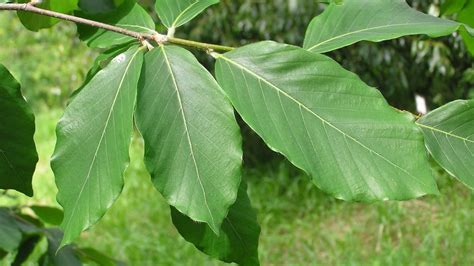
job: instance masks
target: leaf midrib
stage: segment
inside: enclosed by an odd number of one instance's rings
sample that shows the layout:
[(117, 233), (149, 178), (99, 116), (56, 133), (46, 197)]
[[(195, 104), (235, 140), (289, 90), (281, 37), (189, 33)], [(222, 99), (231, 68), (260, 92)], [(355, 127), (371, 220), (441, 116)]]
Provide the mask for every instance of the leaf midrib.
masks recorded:
[(190, 5), (182, 11), (181, 12), (176, 18), (173, 22), (171, 26), (173, 28), (175, 28), (182, 16), (184, 16), (184, 14), (194, 6), (199, 3), (199, 0), (196, 0), (195, 2)]
[(204, 202), (209, 213), (210, 217), (212, 221), (212, 229), (215, 225), (215, 221), (211, 210), (207, 200), (207, 194), (203, 185), (196, 159), (194, 154), (194, 150), (193, 148), (185, 114), (180, 92), (177, 83), (175, 76), (170, 63), (166, 52), (163, 45), (160, 45), (160, 48), (164, 56), (167, 67), (170, 73), (171, 78), (175, 89), (177, 94), (178, 100), (183, 121), (185, 128), (188, 143), (190, 150), (191, 155), (195, 169), (197, 178), (201, 188), (203, 194)]
[(444, 130), (434, 127), (430, 126), (417, 122), (416, 124), (421, 127), (424, 128), (429, 129), (429, 130), (443, 134), (444, 134), (453, 138), (456, 138), (465, 141), (465, 142), (474, 143), (474, 140), (471, 140), (467, 138), (451, 133), (453, 132), (448, 132)]
[(332, 41), (348, 36), (355, 34), (364, 32), (372, 30), (376, 30), (385, 28), (401, 26), (410, 25), (416, 25), (431, 24), (427, 22), (421, 22), (419, 23), (412, 23), (394, 24), (384, 25), (375, 27), (367, 28), (355, 31), (350, 32), (336, 36), (321, 42), (307, 49), (309, 51), (310, 51), (320, 46)]
[[(73, 217), (77, 208), (79, 200), (81, 197), (86, 185), (89, 181), (91, 172), (96, 160), (98, 152), (99, 151), (106, 132), (108, 127), (109, 122), (114, 109), (119, 94), (120, 94), (124, 81), (129, 69), (133, 62), (136, 56), (141, 50), (140, 47), (130, 59), (129, 63), (127, 65), (118, 87), (117, 92), (112, 103), (109, 113), (106, 120), (106, 123), (100, 137), (98, 144), (88, 171), (88, 173), (75, 202), (74, 203), (74, 207), (70, 216)], [(70, 223), (72, 219), (70, 218), (64, 227), (66, 232), (66, 228), (68, 228)]]
[(406, 170), (393, 162), (387, 158), (377, 152), (373, 150), (350, 135), (346, 133), (319, 115), (314, 112), (302, 103), (269, 81), (240, 64), (228, 58), (223, 55), (218, 55), (216, 59), (222, 59), (236, 66), (250, 74), (256, 78), (263, 81), (268, 85), (276, 90), (276, 91), (281, 93), (313, 115), (319, 119), (323, 124), (326, 124), (337, 131), (361, 146), (370, 152), (376, 155), (394, 167), (399, 169), (406, 174), (421, 184), (427, 186), (426, 184), (414, 176)]

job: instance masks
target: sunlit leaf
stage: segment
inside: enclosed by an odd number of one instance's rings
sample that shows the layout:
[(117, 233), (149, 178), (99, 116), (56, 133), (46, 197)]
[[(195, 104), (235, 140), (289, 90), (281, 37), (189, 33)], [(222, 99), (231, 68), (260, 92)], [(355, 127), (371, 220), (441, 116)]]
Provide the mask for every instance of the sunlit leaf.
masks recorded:
[(191, 53), (182, 48), (174, 46), (160, 46), (146, 54), (144, 67), (138, 96), (137, 125), (145, 140), (145, 158), (147, 167), (152, 176), (155, 187), (160, 191), (170, 204), (195, 221), (205, 222), (217, 233), (231, 205), (235, 202), (241, 177), (240, 171), (242, 156), (240, 132), (233, 111), (232, 107), (215, 80)]
[(474, 100), (457, 100), (435, 110), (422, 117), (418, 122), (425, 135), (426, 146), (436, 161), (452, 175), (472, 189), (474, 189)]
[(306, 171), (320, 188), (340, 199), (358, 201), (391, 200), (404, 200), (419, 197), (426, 194), (437, 194), (438, 190), (428, 163), (421, 130), (415, 125), (413, 116), (390, 107), (379, 91), (366, 85), (354, 74), (345, 70), (328, 57), (307, 51), (297, 47), (269, 42), (262, 42), (240, 48), (226, 54), (217, 56), (216, 76), (219, 82), (246, 123), (261, 136), (271, 148), (285, 155), (293, 164)]
[[(340, 4), (331, 3), (322, 14), (313, 19), (307, 31), (304, 43), (304, 48), (310, 51), (318, 53), (322, 53), (338, 49), (360, 41), (370, 41), (377, 42), (397, 38), (402, 36), (422, 34), (436, 37), (448, 35), (466, 26), (456, 22), (442, 19), (422, 13), (412, 8), (403, 0), (386, 0), (382, 1), (366, 0), (345, 0)], [(472, 35), (474, 33), (474, 29), (468, 28)]]
[(68, 106), (58, 125), (57, 134), (58, 139), (52, 161), (52, 166), (59, 191), (57, 196), (58, 202), (64, 207), (64, 219), (61, 226), (65, 233), (62, 244), (68, 244), (83, 231), (99, 220), (119, 195), (123, 186), (123, 174), (129, 159), (128, 151), (133, 125), (133, 115), (136, 99), (137, 86), (143, 58), (142, 48), (132, 47), (128, 51), (117, 56), (87, 84)]

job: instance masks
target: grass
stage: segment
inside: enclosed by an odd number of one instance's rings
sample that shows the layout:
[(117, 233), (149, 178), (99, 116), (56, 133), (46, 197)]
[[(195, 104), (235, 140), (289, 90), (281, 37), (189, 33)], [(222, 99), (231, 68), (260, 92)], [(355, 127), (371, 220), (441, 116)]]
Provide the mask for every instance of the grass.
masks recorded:
[[(252, 169), (245, 169), (245, 177), (249, 183), (249, 193), (254, 206), (257, 210), (262, 230), (260, 242), (260, 258), (263, 265), (458, 265), (474, 265), (474, 194), (462, 185), (437, 168), (433, 170), (436, 174), (441, 192), (440, 197), (428, 197), (406, 202), (387, 202), (371, 204), (348, 203), (333, 199), (322, 192), (309, 182), (307, 177), (284, 161), (276, 162)], [(208, 258), (182, 239), (173, 227), (169, 217), (169, 209), (165, 201), (153, 188), (142, 161), (143, 145), (140, 139), (135, 136), (131, 151), (131, 163), (125, 175), (125, 187), (121, 196), (100, 222), (89, 231), (85, 232), (77, 242), (80, 246), (92, 246), (115, 258), (122, 260), (132, 265), (221, 265), (216, 261)], [(55, 110), (37, 116), (37, 132), (35, 137), (40, 155), (40, 160), (34, 178), (35, 197), (30, 199), (9, 191), (10, 198), (0, 198), (0, 205), (37, 203), (49, 205), (55, 204), (56, 190), (48, 160), (54, 149), (54, 127), (62, 112)]]

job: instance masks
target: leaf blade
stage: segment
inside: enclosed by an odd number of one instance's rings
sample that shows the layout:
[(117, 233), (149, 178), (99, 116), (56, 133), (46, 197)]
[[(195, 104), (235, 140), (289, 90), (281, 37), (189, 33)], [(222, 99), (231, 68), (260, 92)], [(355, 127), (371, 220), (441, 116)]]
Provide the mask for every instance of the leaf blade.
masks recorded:
[(171, 212), (172, 220), (179, 233), (189, 242), (193, 244), (200, 250), (210, 256), (229, 263), (233, 262), (242, 265), (259, 265), (258, 252), (258, 241), (260, 232), (260, 228), (258, 224), (256, 212), (252, 207), (247, 194), (247, 188), (246, 183), (242, 182), (236, 202), (232, 205), (226, 218), (220, 229), (219, 235), (216, 235), (206, 224), (195, 222), (172, 207)]
[(57, 197), (58, 201), (64, 208), (64, 219), (60, 227), (65, 231), (62, 245), (69, 243), (83, 231), (98, 221), (119, 195), (123, 186), (123, 180), (122, 176), (129, 159), (128, 151), (133, 125), (133, 115), (136, 99), (136, 90), (142, 62), (142, 48), (132, 47), (126, 52), (119, 55), (93, 78), (74, 99), (67, 108), (57, 127), (57, 133), (58, 139), (51, 163), (59, 192)]
[(38, 156), (33, 137), (35, 130), (35, 125), (33, 112), (21, 94), (21, 86), (4, 66), (0, 64), (0, 113), (2, 114), (0, 126), (0, 189), (14, 189), (23, 193), (29, 196), (33, 196), (32, 181), (32, 177), (38, 160)]
[(145, 141), (145, 161), (156, 188), (160, 191), (170, 204), (194, 220), (207, 223), (217, 232), (231, 205), (235, 202), (240, 181), (240, 172), (242, 155), (239, 129), (234, 116), (232, 107), (211, 75), (199, 64), (194, 56), (184, 49), (174, 46), (161, 46), (147, 53), (139, 92), (136, 119), (138, 127)]
[(474, 172), (473, 168), (474, 150), (474, 119), (474, 100), (457, 100), (435, 110), (422, 117), (418, 120), (418, 124), (422, 129), (424, 133), (426, 146), (436, 161), (453, 176), (468, 187), (474, 190)]
[(403, 200), (438, 193), (435, 183), (431, 175), (424, 148), (422, 132), (416, 126), (411, 115), (399, 112), (390, 107), (379, 92), (363, 83), (357, 76), (343, 69), (336, 63), (327, 57), (309, 52), (299, 48), (270, 42), (254, 44), (217, 57), (216, 73), (218, 81), (243, 119), (262, 137), (269, 147), (283, 154), (294, 164), (308, 173), (318, 187), (340, 199), (360, 201), (370, 201), (390, 199)]
[(368, 0), (346, 0), (341, 4), (331, 3), (323, 14), (314, 18), (310, 24), (307, 31), (303, 47), (310, 51), (318, 53), (324, 53), (344, 47), (360, 41), (367, 41), (378, 42), (408, 35), (414, 35), (423, 34), (432, 37), (438, 37), (448, 35), (456, 31), (461, 27), (466, 27), (472, 34), (473, 30), (462, 24), (452, 21), (442, 19), (425, 14), (413, 9), (403, 0), (374, 1)]

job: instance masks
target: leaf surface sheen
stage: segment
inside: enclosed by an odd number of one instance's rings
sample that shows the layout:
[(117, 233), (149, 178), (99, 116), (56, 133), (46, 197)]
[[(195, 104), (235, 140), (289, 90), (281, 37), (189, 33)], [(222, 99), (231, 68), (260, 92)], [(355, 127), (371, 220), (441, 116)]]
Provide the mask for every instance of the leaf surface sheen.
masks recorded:
[(442, 19), (420, 12), (412, 8), (403, 0), (344, 0), (342, 4), (331, 3), (323, 13), (313, 19), (309, 26), (305, 37), (304, 48), (310, 51), (318, 53), (324, 53), (344, 47), (360, 41), (367, 41), (378, 42), (397, 38), (402, 36), (423, 34), (432, 37), (438, 37), (448, 35), (464, 27), (472, 34), (474, 34), (474, 30), (463, 24), (448, 20)]
[(340, 199), (357, 201), (394, 200), (404, 200), (419, 197), (426, 194), (437, 194), (438, 190), (431, 174), (424, 147), (422, 131), (415, 125), (413, 116), (390, 107), (379, 91), (366, 85), (354, 74), (345, 70), (330, 58), (297, 47), (269, 42), (263, 42), (243, 47), (217, 57), (216, 73), (218, 81), (243, 119), (258, 133), (271, 148), (283, 154), (294, 164), (308, 173), (318, 187)]
[(419, 119), (418, 124), (422, 129), (425, 135), (426, 146), (436, 161), (453, 176), (469, 187), (470, 189), (474, 189), (474, 100), (457, 100), (439, 108), (431, 112)]
[(168, 28), (176, 28), (188, 22), (205, 10), (207, 8), (212, 5), (219, 3), (219, 0), (178, 0), (180, 1), (172, 0), (157, 0), (155, 4), (155, 8), (163, 24)]
[(242, 182), (236, 202), (232, 206), (220, 229), (220, 234), (216, 235), (205, 223), (197, 223), (195, 222), (172, 207), (171, 212), (172, 219), (175, 226), (181, 235), (188, 241), (194, 244), (198, 249), (212, 257), (230, 263), (234, 262), (240, 265), (259, 265), (258, 252), (258, 243), (260, 231), (260, 226), (258, 225), (256, 212), (252, 207), (247, 194), (247, 188), (246, 183)]
[(38, 158), (33, 137), (35, 130), (35, 125), (33, 112), (22, 95), (20, 85), (6, 68), (0, 64), (0, 189), (14, 189), (30, 196), (34, 195), (31, 182)]
[(156, 188), (160, 191), (170, 204), (195, 221), (206, 222), (215, 232), (219, 232), (220, 225), (227, 214), (229, 207), (235, 202), (241, 178), (241, 166), (242, 156), (240, 132), (230, 103), (215, 80), (190, 52), (176, 46), (160, 46), (146, 54), (138, 98), (138, 105), (136, 117), (138, 127), (145, 141), (145, 161)]
[(123, 187), (123, 173), (129, 160), (128, 150), (133, 128), (133, 114), (136, 100), (137, 86), (143, 60), (142, 49), (134, 46), (124, 53), (117, 56), (102, 70), (76, 95), (67, 108), (57, 127), (57, 142), (52, 161), (52, 168), (55, 174), (58, 191), (57, 200), (64, 207), (64, 219), (60, 227), (65, 231), (62, 245), (69, 243), (83, 231), (98, 221), (119, 195)]

